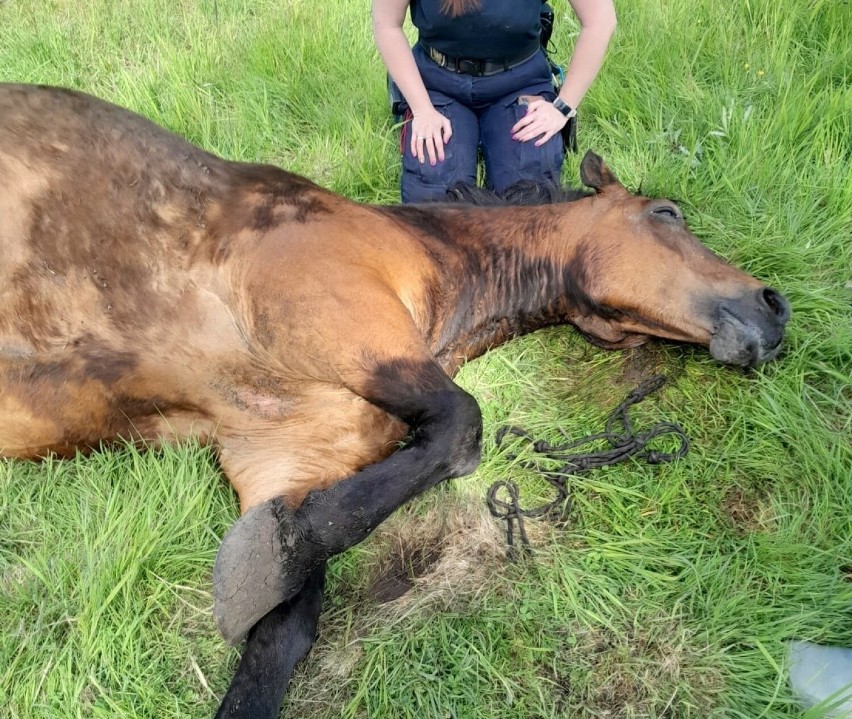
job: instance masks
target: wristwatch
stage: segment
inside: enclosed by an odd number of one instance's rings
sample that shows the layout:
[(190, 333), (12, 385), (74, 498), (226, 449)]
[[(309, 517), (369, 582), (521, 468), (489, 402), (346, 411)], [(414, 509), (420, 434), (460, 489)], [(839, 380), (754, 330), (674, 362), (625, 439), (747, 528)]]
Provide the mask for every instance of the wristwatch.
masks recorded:
[(575, 112), (573, 108), (562, 100), (558, 95), (553, 102), (553, 106), (558, 110), (566, 117), (571, 117)]

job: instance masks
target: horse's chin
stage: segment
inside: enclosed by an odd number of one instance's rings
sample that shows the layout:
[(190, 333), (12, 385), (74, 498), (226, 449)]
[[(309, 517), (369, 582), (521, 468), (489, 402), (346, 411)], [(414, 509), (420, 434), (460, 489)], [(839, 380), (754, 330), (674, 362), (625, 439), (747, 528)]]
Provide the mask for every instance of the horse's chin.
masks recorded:
[(709, 348), (710, 355), (715, 359), (723, 363), (744, 367), (753, 367), (773, 359), (779, 354), (781, 347), (780, 336), (775, 344), (767, 345), (764, 335), (758, 328), (744, 323), (730, 314), (720, 322), (710, 341)]
[(643, 345), (648, 342), (650, 338), (648, 335), (634, 334), (627, 334), (617, 339), (605, 339), (579, 330), (585, 339), (595, 346), (610, 350), (617, 350), (634, 348)]

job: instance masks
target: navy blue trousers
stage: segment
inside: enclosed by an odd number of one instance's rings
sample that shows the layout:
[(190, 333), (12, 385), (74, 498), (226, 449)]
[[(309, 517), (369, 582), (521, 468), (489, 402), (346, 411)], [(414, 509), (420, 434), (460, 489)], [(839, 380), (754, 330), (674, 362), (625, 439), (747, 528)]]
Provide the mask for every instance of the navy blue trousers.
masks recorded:
[(525, 115), (527, 106), (518, 102), (521, 95), (539, 95), (552, 102), (555, 96), (551, 71), (543, 51), (517, 67), (490, 76), (480, 77), (458, 73), (442, 68), (430, 58), (420, 45), (415, 45), (413, 53), (432, 103), (452, 124), (453, 134), (449, 142), (444, 145), (445, 160), (432, 166), (427, 159), (423, 164), (410, 152), (410, 123), (404, 124), (401, 139), (403, 158), (401, 190), (403, 204), (444, 199), (448, 188), (459, 182), (475, 184), (478, 158), (481, 151), (485, 166), (486, 186), (498, 192), (520, 180), (559, 180), (564, 156), (563, 138), (559, 132), (542, 146), (536, 148), (534, 139), (524, 143), (513, 140), (510, 131), (514, 124)]

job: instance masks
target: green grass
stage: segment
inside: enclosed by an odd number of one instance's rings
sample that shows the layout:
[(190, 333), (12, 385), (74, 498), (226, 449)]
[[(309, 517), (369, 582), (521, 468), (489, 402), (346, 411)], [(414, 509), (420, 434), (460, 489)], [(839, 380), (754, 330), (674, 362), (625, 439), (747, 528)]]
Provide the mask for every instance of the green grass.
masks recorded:
[[(852, 20), (852, 6), (843, 0), (768, 0), (723, 4), (701, 0), (619, 2), (619, 28), (602, 74), (581, 108), (580, 144), (601, 153), (628, 186), (680, 199), (693, 229), (711, 248), (787, 293), (794, 309), (785, 352), (777, 362), (749, 374), (716, 365), (701, 349), (657, 344), (634, 352), (608, 353), (588, 346), (569, 328), (550, 330), (511, 344), (465, 367), (458, 380), (481, 400), (488, 438), (478, 474), (433, 491), (392, 518), (377, 535), (333, 563), (320, 640), (294, 681), (284, 717), (538, 718), (671, 717), (775, 718), (800, 716), (785, 683), (784, 642), (793, 637), (852, 645)], [(237, 514), (236, 502), (207, 451), (191, 447), (141, 455), (130, 449), (67, 462), (0, 463), (0, 715), (11, 717), (206, 717), (224, 692), (238, 656), (218, 639), (211, 616), (210, 571), (220, 537)], [(277, 163), (360, 201), (396, 202), (399, 162), (384, 90), (384, 72), (371, 42), (368, 2), (287, 0), (0, 0), (0, 80), (70, 85), (129, 107), (224, 157)], [(491, 440), (498, 425), (512, 421), (550, 439), (593, 432), (639, 379), (657, 370), (672, 376), (668, 386), (634, 410), (639, 425), (665, 419), (683, 423), (694, 443), (684, 462), (654, 467), (631, 463), (574, 482), (572, 520), (563, 529), (532, 523), (535, 556), (515, 566), (504, 562), (501, 529), (482, 512), (484, 491), (492, 481), (517, 471)], [(559, 1), (556, 46), (569, 49), (577, 25)], [(390, 578), (415, 585), (402, 597), (382, 604), (380, 587)], [(579, 158), (566, 162), (565, 178), (575, 182)], [(531, 482), (532, 500), (544, 492)]]

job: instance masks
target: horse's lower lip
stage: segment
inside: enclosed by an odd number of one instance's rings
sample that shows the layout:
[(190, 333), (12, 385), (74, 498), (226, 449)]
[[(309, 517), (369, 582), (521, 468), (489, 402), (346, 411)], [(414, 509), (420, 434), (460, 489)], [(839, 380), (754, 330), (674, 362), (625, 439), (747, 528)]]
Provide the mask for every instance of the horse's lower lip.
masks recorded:
[(771, 345), (767, 345), (765, 349), (769, 352), (772, 352), (778, 349), (781, 345), (782, 341), (782, 337), (780, 335), (775, 342)]

